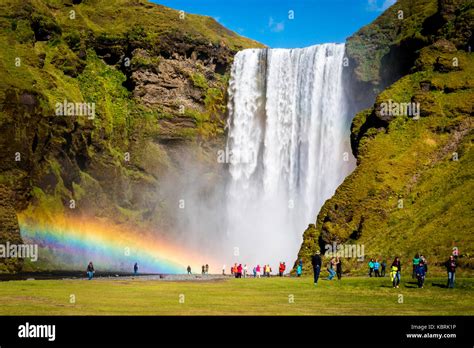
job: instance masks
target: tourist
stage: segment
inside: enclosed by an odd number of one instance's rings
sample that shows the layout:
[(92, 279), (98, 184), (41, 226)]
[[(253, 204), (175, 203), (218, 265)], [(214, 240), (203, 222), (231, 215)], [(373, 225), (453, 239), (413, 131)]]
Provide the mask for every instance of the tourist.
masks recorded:
[(302, 265), (303, 264), (299, 263), (296, 270), (297, 276), (297, 277), (301, 277), (302, 271)]
[(286, 268), (285, 264), (284, 262), (280, 262), (279, 269), (279, 276), (282, 277)]
[(416, 275), (416, 268), (418, 265), (420, 261), (420, 257), (418, 253), (417, 253), (413, 259), (412, 266), (413, 266), (412, 279), (415, 279)]
[(188, 275), (192, 274), (191, 271), (191, 267), (189, 264), (187, 268), (187, 273)]
[(311, 261), (313, 269), (314, 277), (314, 285), (317, 285), (320, 273), (322, 261), (321, 262), (320, 252), (318, 249), (315, 254), (312, 256)]
[(207, 263), (205, 266), (205, 274), (208, 274), (209, 270), (209, 266)]
[(425, 274), (425, 269), (423, 261), (420, 260), (419, 264), (417, 266), (416, 270), (416, 274), (418, 286), (419, 288), (423, 288), (425, 278), (426, 272)]
[(260, 265), (257, 265), (256, 268), (256, 273), (258, 278), (262, 277), (261, 276), (261, 269)]
[(386, 271), (386, 260), (384, 259), (381, 264), (381, 277), (385, 277)]
[(247, 276), (247, 268), (248, 270), (246, 263), (243, 268), (243, 275), (245, 279)]
[(374, 274), (375, 277), (380, 277), (379, 269), (380, 267), (380, 263), (376, 260), (378, 259), (375, 259), (373, 264)]
[(253, 268), (253, 275), (255, 279), (257, 275), (257, 271), (255, 265)]
[(206, 274), (205, 273), (205, 265), (202, 265), (202, 275)]
[(134, 266), (134, 274), (136, 275), (138, 272), (138, 263), (135, 263)]
[(448, 274), (448, 280), (447, 287), (450, 288), (454, 288), (455, 274), (456, 269), (457, 265), (456, 266), (456, 261), (453, 255), (451, 255), (448, 260), (445, 264)]
[(393, 262), (391, 266), (391, 276), (394, 288), (399, 288), (399, 284), (401, 279), (401, 263), (399, 257), (396, 257)]
[(369, 268), (369, 277), (372, 277), (372, 275), (374, 268), (374, 260), (372, 259), (371, 258), (368, 264)]
[(452, 254), (455, 259), (456, 261), (459, 255), (459, 251), (458, 247), (454, 246), (456, 247), (453, 247), (452, 252)]
[(231, 269), (231, 275), (235, 274), (234, 273), (234, 266), (231, 266), (230, 271)]
[(222, 270), (222, 275), (226, 275), (225, 274), (226, 265), (224, 263)]
[(422, 255), (420, 255), (420, 262), (423, 262), (424, 267), (424, 271), (426, 275), (428, 271), (428, 267), (426, 258)]
[(243, 268), (241, 264), (240, 263), (237, 267), (237, 274), (236, 272), (237, 276), (235, 277), (239, 278), (242, 278), (242, 272)]
[(89, 280), (91, 280), (93, 277), (95, 272), (94, 267), (92, 261), (90, 261), (87, 267), (87, 275)]
[(329, 273), (327, 280), (332, 280), (336, 274), (335, 269), (334, 271), (335, 265), (335, 259), (333, 256), (328, 263), (327, 268), (327, 269)]
[(341, 280), (342, 276), (342, 261), (340, 257), (338, 255), (336, 258), (336, 272), (338, 280)]

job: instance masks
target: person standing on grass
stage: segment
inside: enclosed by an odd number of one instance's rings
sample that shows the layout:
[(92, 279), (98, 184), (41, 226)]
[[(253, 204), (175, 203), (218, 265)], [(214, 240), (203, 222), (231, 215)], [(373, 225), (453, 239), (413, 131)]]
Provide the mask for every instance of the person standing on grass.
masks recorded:
[(386, 260), (384, 259), (381, 264), (381, 277), (385, 277), (386, 271)]
[(327, 268), (327, 269), (329, 273), (327, 280), (332, 280), (336, 274), (335, 269), (334, 271), (335, 265), (335, 259), (333, 256), (328, 263)]
[(243, 275), (245, 279), (247, 276), (247, 271), (248, 269), (246, 263), (243, 268)]
[(257, 274), (256, 268), (255, 266), (253, 269), (253, 275), (255, 279)]
[(256, 268), (256, 274), (259, 279), (261, 276), (261, 269), (260, 265), (257, 265)]
[(374, 260), (372, 259), (371, 258), (368, 264), (369, 268), (369, 277), (372, 277), (372, 275), (374, 268)]
[(302, 271), (302, 265), (303, 264), (299, 263), (296, 270), (297, 277), (301, 277)]
[(399, 284), (401, 279), (401, 263), (399, 257), (396, 257), (393, 262), (391, 266), (391, 273), (393, 285), (394, 288), (399, 288)]
[(92, 279), (94, 275), (95, 271), (92, 261), (90, 261), (87, 267), (87, 272), (88, 280), (92, 280)]
[(224, 263), (222, 270), (222, 275), (226, 275), (225, 274), (226, 265)]
[(340, 257), (338, 255), (336, 258), (336, 272), (338, 280), (341, 280), (342, 276), (342, 261)]
[(239, 264), (237, 268), (237, 276), (238, 278), (242, 278), (242, 274), (243, 268), (241, 264)]
[(205, 265), (202, 265), (202, 275), (206, 274), (205, 273)]
[(419, 288), (423, 288), (425, 278), (426, 272), (425, 274), (425, 269), (423, 261), (420, 261), (416, 269), (416, 274), (418, 286)]
[(453, 255), (451, 255), (448, 260), (445, 264), (448, 274), (448, 280), (447, 287), (450, 288), (454, 288), (455, 274), (456, 269), (457, 265), (456, 266), (456, 261)]
[(374, 276), (376, 277), (380, 277), (379, 269), (380, 267), (380, 263), (376, 260), (378, 259), (375, 259), (373, 264), (374, 272)]
[(428, 271), (428, 266), (426, 258), (422, 255), (420, 255), (420, 262), (423, 262), (425, 274), (426, 275)]
[(138, 272), (138, 263), (135, 263), (134, 266), (134, 274), (136, 275)]
[(207, 263), (205, 266), (205, 274), (208, 274), (209, 270), (209, 266)]
[(318, 249), (315, 254), (312, 256), (311, 261), (313, 269), (314, 277), (314, 285), (317, 285), (320, 273), (322, 262), (320, 255), (320, 251)]
[(416, 269), (420, 261), (420, 257), (418, 253), (417, 253), (413, 259), (412, 266), (413, 266), (412, 279), (415, 279), (416, 275)]
[(187, 274), (189, 275), (193, 274), (191, 272), (191, 267), (192, 266), (188, 265), (187, 270)]

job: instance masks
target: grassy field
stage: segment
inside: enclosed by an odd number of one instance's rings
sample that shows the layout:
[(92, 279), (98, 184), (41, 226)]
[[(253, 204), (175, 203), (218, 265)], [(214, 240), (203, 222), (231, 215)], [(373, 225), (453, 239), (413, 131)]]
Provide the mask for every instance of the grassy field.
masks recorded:
[[(284, 278), (263, 279), (232, 279), (209, 281), (168, 281), (137, 279), (117, 279), (71, 280), (13, 281), (0, 283), (0, 315), (474, 315), (474, 278), (456, 279), (456, 289), (445, 289), (445, 278), (427, 279), (424, 289), (419, 289), (407, 278), (398, 289), (392, 289), (389, 278), (346, 278), (341, 281), (327, 281), (322, 279), (316, 288), (309, 277), (297, 278)], [(75, 296), (75, 303), (71, 303), (71, 296)]]

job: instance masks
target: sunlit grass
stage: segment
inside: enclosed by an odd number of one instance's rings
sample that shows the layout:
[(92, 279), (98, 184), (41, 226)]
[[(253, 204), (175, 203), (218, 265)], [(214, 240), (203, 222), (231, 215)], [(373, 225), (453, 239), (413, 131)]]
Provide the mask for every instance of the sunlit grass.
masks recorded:
[[(54, 280), (36, 281), (13, 281), (0, 283), (0, 315), (474, 315), (474, 300), (472, 293), (474, 286), (474, 278), (457, 279), (455, 289), (444, 288), (445, 278), (427, 279), (424, 289), (418, 289), (411, 279), (401, 283), (400, 289), (392, 289), (389, 278), (345, 278), (341, 281), (320, 280), (318, 286), (314, 286), (310, 277), (296, 278), (234, 279), (212, 281), (160, 281), (137, 279)], [(70, 303), (71, 295), (75, 296), (75, 304)], [(185, 300), (180, 304), (180, 298)]]

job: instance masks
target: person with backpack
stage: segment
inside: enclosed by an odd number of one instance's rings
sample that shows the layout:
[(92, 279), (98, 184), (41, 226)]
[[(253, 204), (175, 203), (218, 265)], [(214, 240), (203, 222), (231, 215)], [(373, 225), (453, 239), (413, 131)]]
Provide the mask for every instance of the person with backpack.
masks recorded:
[(369, 277), (372, 277), (372, 275), (374, 268), (374, 260), (372, 259), (371, 258), (368, 264), (369, 268)]
[(448, 276), (448, 280), (447, 287), (450, 288), (454, 288), (455, 274), (456, 268), (457, 266), (456, 261), (453, 255), (451, 255), (448, 260), (445, 264), (447, 270)]
[(314, 285), (317, 285), (320, 273), (322, 261), (320, 256), (320, 252), (318, 249), (315, 254), (312, 256), (311, 261), (313, 269), (314, 277)]
[(377, 260), (376, 258), (373, 263), (374, 275), (376, 277), (380, 277), (379, 268), (380, 268), (380, 264)]
[(394, 288), (399, 288), (399, 284), (401, 279), (401, 263), (399, 257), (396, 257), (393, 262), (391, 266), (391, 278), (393, 285)]
[(415, 279), (416, 275), (416, 269), (420, 261), (420, 257), (418, 253), (417, 253), (413, 259), (412, 265), (413, 265), (412, 279)]
[(87, 272), (88, 280), (92, 280), (92, 279), (94, 275), (95, 271), (92, 261), (90, 261), (87, 267)]
[(420, 261), (416, 268), (416, 274), (418, 286), (419, 288), (423, 288), (425, 278), (426, 272), (425, 274), (425, 269), (423, 261)]

